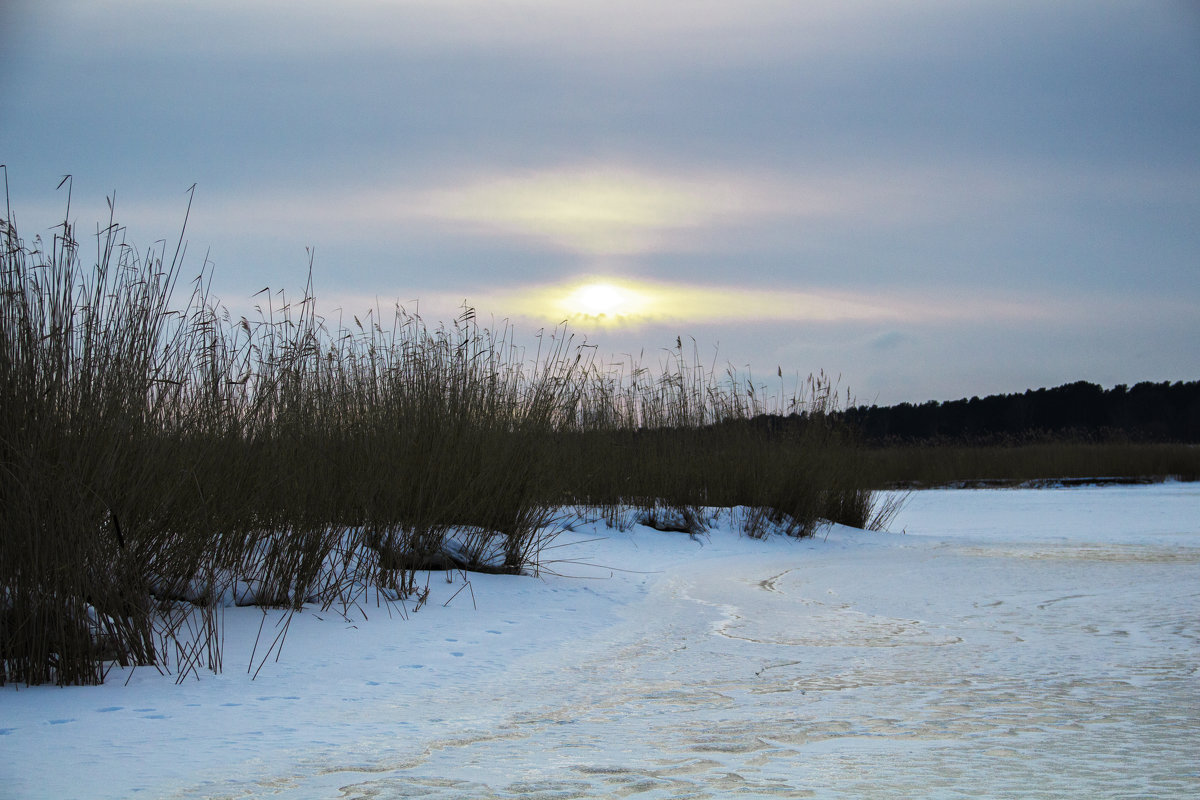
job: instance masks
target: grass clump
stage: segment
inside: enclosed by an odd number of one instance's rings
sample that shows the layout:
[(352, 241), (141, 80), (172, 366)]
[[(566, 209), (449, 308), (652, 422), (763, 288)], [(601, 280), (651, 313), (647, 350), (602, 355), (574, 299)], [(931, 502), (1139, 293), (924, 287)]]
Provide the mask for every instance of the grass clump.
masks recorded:
[[(837, 401), (831, 381), (825, 375), (811, 376), (800, 393), (769, 395), (748, 376), (703, 367), (694, 353), (689, 360), (679, 339), (655, 372), (634, 363), (590, 372), (573, 422), (553, 452), (554, 473), (564, 502), (607, 509), (633, 508), (623, 519), (666, 530), (701, 531), (706, 525), (704, 508), (742, 507), (743, 530), (755, 537), (777, 528), (791, 535), (810, 535), (819, 522), (830, 521), (863, 527), (868, 523), (873, 495), (863, 487), (858, 476), (857, 446), (845, 427), (830, 413)], [(763, 424), (764, 420), (781, 420), (781, 412), (789, 413), (788, 424)]]
[(417, 593), (417, 571), (451, 567), (514, 573), (535, 568), (562, 505), (598, 506), (612, 521), (638, 519), (665, 528), (701, 531), (712, 506), (743, 506), (744, 529), (756, 536), (773, 527), (806, 536), (822, 518), (863, 526), (870, 521), (873, 496), (862, 481), (858, 450), (830, 415), (835, 396), (824, 376), (810, 380), (805, 395), (771, 402), (799, 414), (787, 429), (769, 430), (752, 421), (773, 407), (750, 379), (703, 369), (677, 345), (657, 370), (605, 368), (562, 329), (544, 333), (532, 358), (516, 345), (512, 329), (481, 329), (471, 311), (435, 328), (397, 307), (387, 322), (379, 309), (337, 325), (317, 315), (310, 285), (297, 301), (265, 292), (255, 320), (233, 316), (210, 297), (208, 269), (180, 287), (184, 241), (139, 253), (112, 216), (96, 232), (95, 266), (85, 267), (67, 196), (67, 217), (47, 242), (21, 240), (10, 207), (0, 227), (0, 619), (0, 682), (87, 684), (102, 682), (110, 664), (152, 665), (178, 674), (221, 668), (219, 613), (228, 604), (353, 608), (371, 591), (392, 601)]

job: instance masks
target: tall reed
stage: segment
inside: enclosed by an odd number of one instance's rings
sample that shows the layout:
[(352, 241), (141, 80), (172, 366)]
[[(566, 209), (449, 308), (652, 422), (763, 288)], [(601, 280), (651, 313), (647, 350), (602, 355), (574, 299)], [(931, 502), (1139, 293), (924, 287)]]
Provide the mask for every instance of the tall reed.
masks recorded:
[[(109, 664), (150, 664), (182, 674), (221, 667), (218, 612), (227, 603), (350, 608), (372, 590), (394, 600), (415, 592), (418, 570), (451, 567), (509, 572), (533, 569), (563, 504), (602, 506), (615, 519), (628, 510), (649, 524), (698, 532), (711, 506), (744, 506), (745, 530), (759, 536), (771, 526), (804, 536), (823, 518), (864, 525), (873, 499), (860, 478), (857, 450), (828, 413), (835, 401), (830, 381), (819, 375), (797, 396), (770, 396), (750, 378), (703, 368), (678, 342), (656, 369), (606, 367), (562, 328), (542, 334), (532, 356), (518, 346), (512, 328), (482, 329), (471, 311), (431, 328), (418, 315), (378, 309), (336, 324), (318, 316), (310, 282), (298, 299), (264, 291), (256, 319), (235, 318), (209, 295), (209, 266), (181, 287), (184, 239), (139, 254), (113, 216), (97, 230), (95, 266), (85, 269), (67, 193), (67, 216), (48, 242), (24, 243), (7, 204), (0, 267), (0, 664), (0, 682), (100, 683)], [(787, 424), (763, 425), (765, 413), (792, 413)]]
[(794, 535), (808, 535), (824, 519), (864, 527), (869, 520), (873, 494), (860, 482), (858, 449), (848, 432), (830, 413), (838, 403), (833, 384), (825, 374), (811, 376), (799, 392), (770, 394), (750, 376), (706, 367), (678, 341), (655, 371), (633, 363), (590, 372), (572, 425), (568, 426), (553, 454), (562, 502), (611, 508), (627, 505), (636, 509), (633, 517), (653, 526), (698, 532), (705, 527), (703, 508), (745, 506), (744, 529), (758, 537), (772, 527)]

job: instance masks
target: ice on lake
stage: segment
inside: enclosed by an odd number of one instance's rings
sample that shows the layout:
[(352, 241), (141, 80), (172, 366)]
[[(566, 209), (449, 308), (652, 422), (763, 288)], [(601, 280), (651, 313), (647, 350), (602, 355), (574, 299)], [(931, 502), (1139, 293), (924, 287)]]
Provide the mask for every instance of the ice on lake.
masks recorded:
[(262, 613), (232, 608), (227, 614), (226, 671), (178, 685), (150, 670), (114, 673), (102, 688), (0, 690), (0, 783), (16, 797), (725, 797), (1200, 797), (1200, 483), (1149, 486), (1022, 490), (937, 490), (913, 494), (887, 535), (833, 527), (810, 540), (748, 540), (724, 522), (699, 539), (636, 528), (624, 533), (591, 523), (562, 534), (543, 578), (471, 575), (470, 591), (435, 574), (429, 605), (406, 620), (382, 606), (350, 620), (307, 612), (294, 618), (282, 656), (252, 680), (243, 671)]

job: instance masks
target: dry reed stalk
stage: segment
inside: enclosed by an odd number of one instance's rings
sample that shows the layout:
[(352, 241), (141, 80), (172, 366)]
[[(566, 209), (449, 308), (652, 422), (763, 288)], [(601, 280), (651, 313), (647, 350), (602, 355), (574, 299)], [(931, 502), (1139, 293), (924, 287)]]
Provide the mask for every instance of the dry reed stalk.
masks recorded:
[[(68, 212), (49, 245), (23, 243), (7, 207), (0, 278), (0, 515), (0, 681), (97, 683), (111, 664), (154, 664), (182, 676), (221, 668), (219, 609), (229, 603), (359, 609), (371, 585), (389, 601), (421, 596), (418, 571), (446, 567), (515, 573), (538, 568), (560, 505), (597, 506), (616, 525), (637, 517), (695, 532), (706, 524), (707, 506), (750, 506), (748, 532), (762, 533), (765, 520), (796, 535), (810, 534), (821, 515), (865, 524), (872, 497), (860, 479), (855, 447), (828, 419), (837, 394), (822, 374), (797, 396), (771, 395), (749, 377), (702, 367), (679, 340), (654, 371), (633, 363), (609, 368), (562, 328), (540, 334), (532, 358), (517, 345), (513, 329), (481, 329), (471, 309), (435, 328), (397, 307), (385, 328), (379, 308), (345, 327), (317, 316), (311, 276), (299, 300), (263, 290), (256, 320), (235, 318), (210, 297), (211, 272), (206, 262), (181, 306), (172, 305), (186, 249), (181, 234), (169, 260), (167, 245), (139, 256), (113, 218), (96, 232), (96, 266), (85, 270)], [(777, 430), (761, 422), (770, 415), (804, 413)], [(286, 623), (266, 652), (278, 654)]]

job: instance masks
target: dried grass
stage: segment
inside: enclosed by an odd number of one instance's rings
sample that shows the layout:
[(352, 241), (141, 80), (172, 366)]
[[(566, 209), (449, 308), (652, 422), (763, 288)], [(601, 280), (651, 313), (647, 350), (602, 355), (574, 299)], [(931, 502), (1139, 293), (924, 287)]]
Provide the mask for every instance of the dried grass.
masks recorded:
[[(599, 506), (614, 525), (637, 520), (696, 533), (704, 527), (706, 506), (747, 506), (744, 527), (753, 536), (775, 528), (805, 536), (822, 518), (866, 526), (873, 498), (862, 481), (858, 451), (829, 416), (836, 394), (825, 376), (813, 377), (801, 396), (767, 398), (751, 378), (702, 368), (679, 341), (654, 371), (635, 364), (605, 367), (563, 329), (543, 333), (531, 358), (516, 346), (512, 329), (484, 330), (470, 311), (436, 328), (397, 307), (386, 324), (379, 309), (344, 326), (317, 317), (310, 284), (298, 301), (263, 291), (256, 320), (235, 318), (210, 297), (207, 267), (182, 291), (183, 238), (139, 254), (112, 217), (96, 232), (96, 265), (85, 269), (70, 214), (69, 187), (66, 218), (49, 241), (22, 242), (7, 204), (0, 272), (0, 682), (83, 684), (102, 682), (109, 664), (150, 665), (182, 676), (221, 668), (220, 613), (230, 603), (280, 607), (361, 608), (369, 591), (388, 602), (420, 597), (419, 570), (454, 569), (514, 572), (536, 568), (561, 505)], [(804, 413), (783, 429), (773, 431), (753, 422), (767, 412)], [(266, 651), (279, 653), (286, 621)]]

